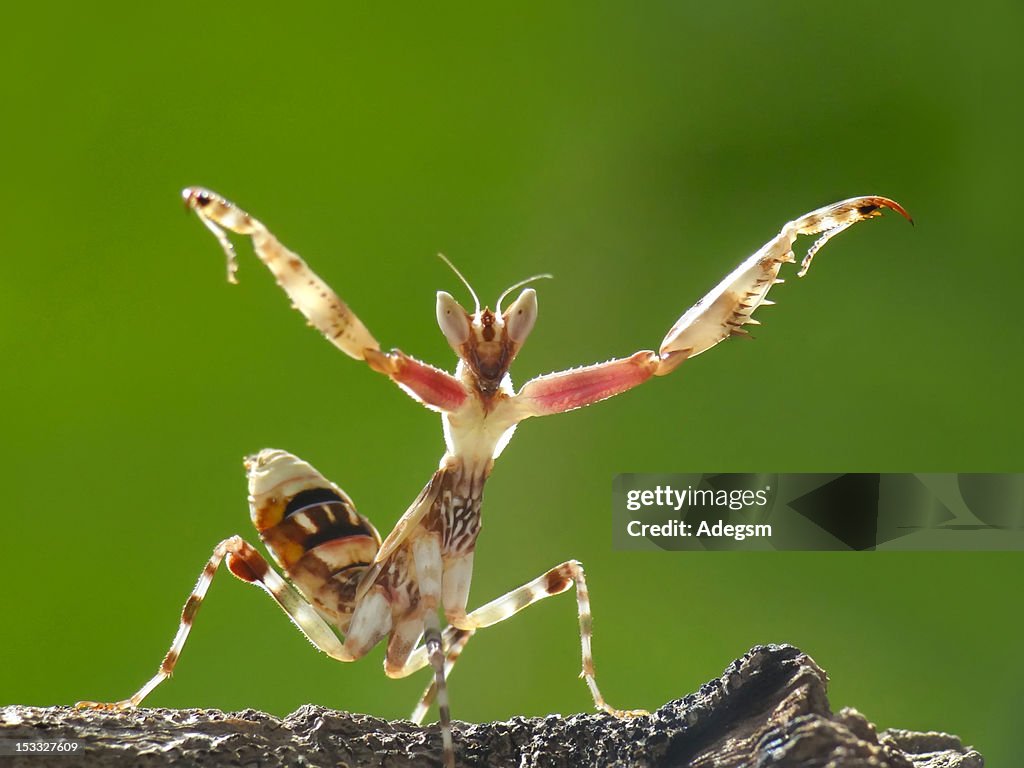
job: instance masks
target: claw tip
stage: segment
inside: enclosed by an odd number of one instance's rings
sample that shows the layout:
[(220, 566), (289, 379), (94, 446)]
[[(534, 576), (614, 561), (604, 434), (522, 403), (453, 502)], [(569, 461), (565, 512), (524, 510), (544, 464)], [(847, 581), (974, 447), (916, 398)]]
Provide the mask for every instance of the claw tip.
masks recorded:
[(910, 214), (899, 203), (887, 198), (879, 198), (879, 202), (883, 205), (898, 213), (906, 219), (911, 225), (916, 225)]

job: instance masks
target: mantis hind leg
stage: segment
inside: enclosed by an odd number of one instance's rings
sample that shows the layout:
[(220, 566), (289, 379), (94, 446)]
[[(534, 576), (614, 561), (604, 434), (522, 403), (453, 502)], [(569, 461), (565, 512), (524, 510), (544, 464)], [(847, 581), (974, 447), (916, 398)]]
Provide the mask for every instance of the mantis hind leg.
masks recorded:
[(83, 701), (75, 705), (80, 708), (120, 710), (138, 707), (153, 690), (173, 673), (189, 635), (196, 615), (221, 564), (225, 559), (229, 571), (240, 580), (260, 586), (275, 600), (304, 635), (321, 651), (339, 661), (355, 661), (360, 655), (352, 652), (298, 591), (284, 580), (252, 545), (236, 535), (219, 543), (204, 567), (195, 587), (185, 603), (176, 635), (156, 674), (128, 699), (110, 703)]

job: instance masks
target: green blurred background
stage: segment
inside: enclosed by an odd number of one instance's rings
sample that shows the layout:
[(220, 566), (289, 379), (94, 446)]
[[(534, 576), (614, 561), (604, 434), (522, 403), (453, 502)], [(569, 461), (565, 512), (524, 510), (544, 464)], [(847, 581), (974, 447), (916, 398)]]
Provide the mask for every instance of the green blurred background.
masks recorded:
[[(324, 3), (271, 12), (219, 3), (82, 8), (35, 4), (8, 13), (2, 62), (4, 275), (0, 282), (4, 519), (0, 703), (52, 704), (128, 696), (154, 671), (174, 632), (181, 605), (215, 542), (237, 532), (251, 540), (240, 457), (267, 445), (295, 451), (339, 482), (385, 533), (430, 475), (443, 449), (438, 419), (307, 330), (242, 241), (240, 287), (227, 286), (220, 248), (196, 220), (181, 213), (180, 188), (202, 183), (259, 215), (346, 298), (382, 342), (449, 368), (455, 362), (433, 320), (434, 291), (465, 292), (434, 254), (446, 252), (488, 300), (522, 276), (550, 270), (557, 279), (539, 284), (540, 320), (514, 371), (516, 380), (653, 346), (681, 312), (792, 217), (852, 194), (886, 194), (908, 206), (917, 228), (891, 215), (845, 233), (822, 252), (808, 278), (778, 287), (754, 342), (731, 341), (666, 378), (594, 408), (523, 425), (489, 482), (471, 603), (479, 604), (574, 556), (587, 566), (595, 616), (597, 677), (613, 705), (652, 708), (692, 690), (756, 642), (794, 642), (830, 671), (832, 706), (855, 706), (881, 726), (955, 731), (997, 765), (1018, 754), (1024, 701), (1020, 553), (620, 553), (611, 551), (610, 486), (617, 471), (1021, 471), (1020, 219), (1022, 4), (976, 3), (968, 11), (921, 3), (864, 6), (742, 2), (430, 7), (379, 12)], [(283, 715), (308, 701), (388, 717), (407, 716), (426, 679), (387, 680), (380, 651), (349, 667), (317, 654), (263, 594), (223, 575), (216, 580), (175, 677), (146, 702), (155, 706), (258, 708)], [(572, 597), (563, 595), (475, 638), (451, 681), (454, 715), (469, 721), (587, 710)]]

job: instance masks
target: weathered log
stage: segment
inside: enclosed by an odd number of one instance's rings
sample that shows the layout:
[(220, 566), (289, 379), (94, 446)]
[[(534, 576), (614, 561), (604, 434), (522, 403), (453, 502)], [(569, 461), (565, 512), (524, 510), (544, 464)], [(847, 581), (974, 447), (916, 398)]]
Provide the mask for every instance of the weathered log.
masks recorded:
[[(649, 716), (620, 720), (604, 714), (523, 718), (484, 724), (455, 723), (455, 739), (458, 764), (466, 767), (591, 766), (718, 768), (753, 766), (763, 768), (982, 768), (982, 756), (952, 735), (891, 730), (881, 733), (853, 708), (832, 714), (826, 695), (826, 675), (811, 658), (790, 645), (756, 646), (697, 692), (667, 704)], [(436, 726), (418, 727), (406, 721), (388, 721), (306, 705), (282, 720), (254, 710), (239, 711), (143, 709), (116, 713), (57, 707), (8, 706), (0, 709), (0, 748), (4, 765), (12, 768), (138, 766), (286, 766), (335, 767), (440, 765), (440, 740)], [(77, 742), (75, 752), (47, 753), (16, 751), (18, 743)]]

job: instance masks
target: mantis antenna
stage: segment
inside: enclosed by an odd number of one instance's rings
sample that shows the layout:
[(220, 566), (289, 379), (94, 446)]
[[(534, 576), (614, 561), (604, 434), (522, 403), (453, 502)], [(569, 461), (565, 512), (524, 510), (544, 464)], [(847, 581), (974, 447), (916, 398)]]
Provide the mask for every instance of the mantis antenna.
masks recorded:
[(501, 304), (504, 299), (509, 293), (534, 281), (541, 279), (553, 279), (553, 275), (549, 273), (543, 273), (529, 277), (518, 282), (507, 288), (499, 297), (497, 301), (495, 313), (501, 316)]
[(480, 313), (480, 303), (476, 293), (469, 282), (448, 258), (442, 253), (437, 253), (438, 257), (454, 272), (469, 291), (474, 301), (475, 307), (474, 314), (477, 315)]

